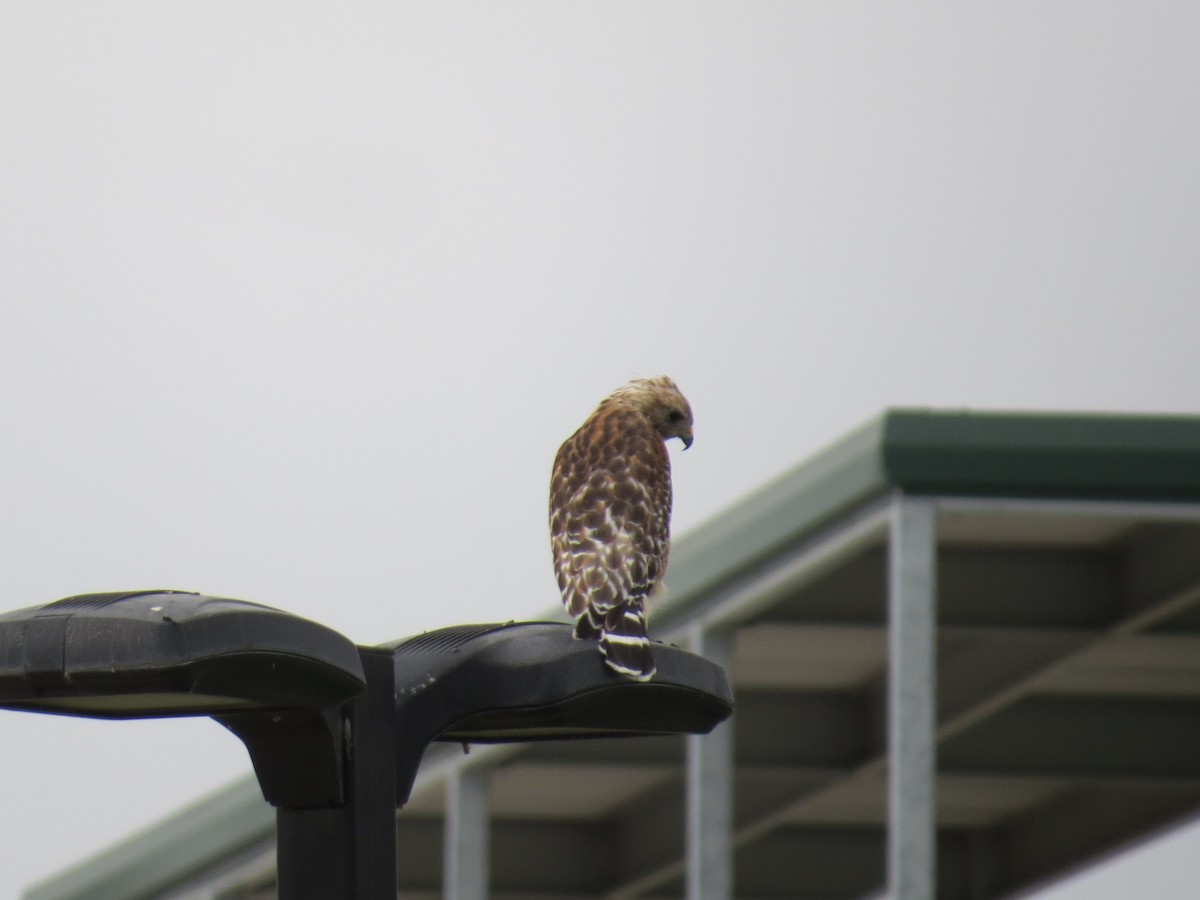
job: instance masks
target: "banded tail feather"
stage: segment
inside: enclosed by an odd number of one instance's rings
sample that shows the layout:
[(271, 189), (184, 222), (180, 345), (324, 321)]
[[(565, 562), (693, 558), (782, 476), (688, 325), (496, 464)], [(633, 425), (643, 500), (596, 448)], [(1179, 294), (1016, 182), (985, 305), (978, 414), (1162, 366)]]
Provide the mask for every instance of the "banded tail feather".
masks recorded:
[(643, 604), (639, 601), (630, 601), (612, 608), (605, 617), (600, 636), (600, 650), (609, 668), (621, 675), (639, 681), (648, 681), (652, 679), (656, 671), (646, 627), (646, 619)]

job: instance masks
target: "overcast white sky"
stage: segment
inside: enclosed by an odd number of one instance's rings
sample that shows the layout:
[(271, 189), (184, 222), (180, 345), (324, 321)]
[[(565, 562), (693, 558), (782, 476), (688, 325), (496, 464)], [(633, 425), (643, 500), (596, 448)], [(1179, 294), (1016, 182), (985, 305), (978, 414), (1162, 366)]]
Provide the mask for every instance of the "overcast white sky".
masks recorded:
[[(1188, 2), (832, 3), (40, 3), (0, 4), (0, 610), (83, 592), (167, 585), (283, 606), (371, 644), (441, 625), (535, 615), (556, 602), (544, 516), (552, 454), (604, 393), (634, 374), (672, 374), (696, 409), (696, 447), (675, 460), (678, 534), (889, 405), (1197, 411), (1200, 262), (1200, 7)], [(249, 771), (242, 745), (209, 720), (112, 724), (11, 713), (0, 716), (0, 898)], [(1194, 895), (1200, 834), (1166, 862), (1156, 899)], [(1129, 897), (1112, 875), (1054, 899)]]

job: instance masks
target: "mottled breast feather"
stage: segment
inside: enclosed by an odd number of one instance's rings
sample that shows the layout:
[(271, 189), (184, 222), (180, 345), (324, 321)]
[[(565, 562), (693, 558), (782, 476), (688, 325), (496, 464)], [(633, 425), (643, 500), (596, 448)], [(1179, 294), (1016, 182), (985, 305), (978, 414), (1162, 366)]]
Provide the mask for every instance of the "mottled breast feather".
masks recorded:
[(568, 611), (577, 618), (590, 606), (600, 614), (629, 599), (645, 597), (665, 573), (668, 552), (671, 491), (669, 456), (660, 436), (635, 413), (619, 409), (601, 409), (559, 448), (552, 479), (550, 528), (557, 578)]

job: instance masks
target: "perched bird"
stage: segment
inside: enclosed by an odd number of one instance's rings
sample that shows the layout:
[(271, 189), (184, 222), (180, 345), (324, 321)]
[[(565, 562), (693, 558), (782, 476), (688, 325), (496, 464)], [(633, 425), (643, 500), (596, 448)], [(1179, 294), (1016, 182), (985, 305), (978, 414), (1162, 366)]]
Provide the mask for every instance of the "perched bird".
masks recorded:
[(645, 601), (666, 571), (669, 548), (669, 523), (672, 501), (670, 463), (665, 441), (678, 436), (686, 449), (693, 443), (693, 416), (690, 406), (672, 379), (665, 377), (634, 379), (605, 398), (577, 431), (559, 447), (553, 469), (550, 494), (551, 542), (558, 584), (567, 610), (576, 620), (576, 638), (596, 637), (609, 668), (638, 681), (649, 681), (656, 671), (647, 636)]

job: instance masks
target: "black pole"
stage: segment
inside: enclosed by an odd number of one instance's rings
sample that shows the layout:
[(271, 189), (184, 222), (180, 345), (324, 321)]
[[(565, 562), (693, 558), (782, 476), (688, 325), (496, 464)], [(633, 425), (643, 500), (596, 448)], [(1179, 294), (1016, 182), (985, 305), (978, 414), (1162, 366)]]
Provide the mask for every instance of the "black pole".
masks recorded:
[(359, 648), (367, 690), (350, 704), (346, 719), (346, 803), (339, 807), (320, 809), (277, 809), (277, 863), (279, 900), (329, 900), (343, 897), (358, 900), (395, 900), (397, 888), (395, 681), (391, 652)]

